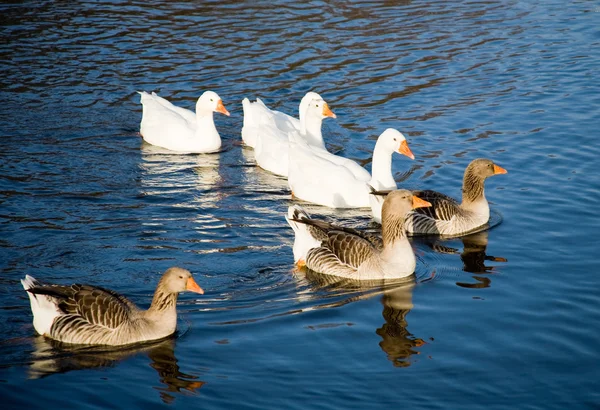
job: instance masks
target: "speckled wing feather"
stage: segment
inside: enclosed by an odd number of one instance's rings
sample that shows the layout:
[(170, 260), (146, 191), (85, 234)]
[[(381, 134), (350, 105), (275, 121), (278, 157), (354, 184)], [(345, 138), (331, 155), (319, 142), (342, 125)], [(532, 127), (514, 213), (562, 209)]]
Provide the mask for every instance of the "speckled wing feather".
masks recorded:
[(431, 218), (439, 220), (450, 221), (456, 215), (461, 213), (460, 205), (456, 200), (444, 194), (430, 190), (424, 190), (420, 191), (413, 191), (413, 194), (422, 199), (431, 203), (431, 207), (425, 207), (417, 208), (412, 211), (415, 214), (425, 215)]
[(324, 242), (328, 241), (328, 236), (329, 232), (336, 231), (344, 232), (353, 235), (357, 236), (367, 241), (377, 249), (383, 249), (383, 243), (381, 238), (375, 235), (350, 228), (340, 226), (324, 221), (312, 219), (293, 219), (294, 222), (304, 223), (309, 226), (309, 231), (314, 238)]
[(358, 235), (344, 231), (330, 231), (328, 234), (328, 241), (326, 246), (336, 255), (341, 262), (354, 268), (358, 269), (361, 264), (378, 252), (371, 242), (359, 235)]
[(357, 269), (354, 268), (341, 262), (339, 258), (327, 247), (312, 248), (307, 254), (306, 261), (306, 266), (310, 269), (314, 271), (326, 274), (331, 275), (353, 279), (357, 277)]
[(114, 329), (127, 321), (133, 312), (138, 309), (135, 305), (123, 296), (109, 290), (93, 286), (75, 284), (71, 286), (49, 285), (38, 286), (28, 290), (35, 294), (40, 294), (55, 297), (58, 301), (58, 307), (67, 315), (72, 315), (77, 316), (89, 324)]

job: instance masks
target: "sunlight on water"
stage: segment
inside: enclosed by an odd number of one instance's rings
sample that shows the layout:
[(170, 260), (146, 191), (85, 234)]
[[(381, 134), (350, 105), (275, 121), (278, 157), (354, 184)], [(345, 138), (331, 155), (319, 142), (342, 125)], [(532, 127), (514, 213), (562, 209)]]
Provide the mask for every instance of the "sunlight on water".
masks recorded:
[[(593, 2), (488, 1), (446, 2), (382, 1), (282, 2), (124, 0), (63, 2), (6, 2), (0, 6), (0, 25), (4, 40), (0, 46), (0, 137), (0, 257), (2, 301), (0, 305), (0, 390), (5, 408), (51, 408), (69, 403), (75, 408), (152, 408), (176, 405), (212, 408), (483, 408), (595, 408), (600, 402), (596, 386), (600, 338), (593, 325), (600, 319), (598, 277), (595, 273), (598, 185), (595, 178), (600, 150), (595, 138), (600, 100), (597, 22), (600, 14)], [(284, 217), (293, 200), (286, 180), (257, 167), (254, 150), (241, 144), (242, 98), (261, 98), (269, 107), (297, 117), (300, 98), (309, 90), (320, 92), (338, 118), (323, 122), (323, 136), (329, 151), (356, 161), (370, 171), (375, 139), (388, 127), (404, 133), (416, 160), (394, 154), (391, 171), (400, 188), (437, 190), (459, 199), (464, 168), (475, 158), (490, 158), (508, 170), (508, 174), (486, 181), (485, 195), (491, 205), (491, 220), (485, 229), (459, 238), (411, 237), (417, 260), (416, 274), (404, 283), (349, 284), (293, 267), (293, 232)], [(174, 265), (190, 268), (206, 295), (180, 295), (178, 331), (171, 340), (116, 350), (62, 346), (35, 335), (29, 303), (19, 281), (26, 273), (54, 283), (89, 283), (116, 290), (146, 309), (160, 273)], [(217, 91), (232, 116), (214, 116), (223, 147), (216, 154), (180, 155), (145, 143), (139, 134), (142, 109), (137, 91), (155, 92), (179, 106), (193, 110), (198, 97), (206, 90)], [(332, 209), (301, 203), (312, 216), (376, 233), (380, 230), (366, 209)]]

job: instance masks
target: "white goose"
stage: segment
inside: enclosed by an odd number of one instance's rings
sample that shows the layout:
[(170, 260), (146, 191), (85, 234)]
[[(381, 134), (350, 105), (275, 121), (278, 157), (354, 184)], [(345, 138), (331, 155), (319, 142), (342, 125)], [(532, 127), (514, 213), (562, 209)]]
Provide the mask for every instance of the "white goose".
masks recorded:
[(201, 95), (196, 104), (196, 113), (174, 105), (165, 99), (154, 93), (138, 92), (141, 96), (143, 111), (140, 127), (140, 133), (146, 142), (173, 151), (184, 153), (208, 153), (218, 151), (221, 146), (221, 140), (213, 119), (213, 112), (218, 112), (230, 116), (217, 92), (207, 91)]
[[(258, 97), (255, 102), (250, 102), (248, 98), (244, 98), (242, 101), (244, 117), (243, 118), (243, 125), (241, 133), (242, 139), (245, 144), (250, 147), (255, 148), (257, 140), (257, 136), (261, 134), (263, 126), (274, 127), (278, 132), (280, 136), (287, 137), (287, 134), (294, 131), (301, 132), (302, 128), (301, 123), (309, 103), (314, 99), (322, 99), (318, 93), (314, 92), (308, 92), (302, 99), (299, 106), (299, 120), (293, 117), (279, 111), (269, 109)], [(309, 141), (313, 145), (319, 145), (319, 141)], [(320, 146), (325, 150), (325, 144), (321, 141)]]
[(291, 206), (288, 210), (287, 220), (295, 233), (294, 250), (294, 258), (298, 266), (305, 266), (314, 271), (354, 280), (386, 280), (403, 278), (412, 274), (416, 266), (416, 259), (410, 243), (406, 236), (404, 225), (406, 215), (413, 207), (427, 207), (431, 204), (415, 196), (408, 190), (397, 190), (391, 192), (385, 200), (383, 207), (382, 239), (354, 229), (341, 227), (322, 221), (314, 220), (299, 206)]
[(21, 282), (29, 297), (32, 311), (34, 328), (41, 335), (66, 343), (94, 345), (121, 345), (160, 339), (175, 333), (177, 319), (176, 304), (179, 292), (187, 290), (201, 294), (205, 293), (194, 280), (190, 272), (182, 268), (172, 267), (165, 272), (159, 282), (149, 309), (143, 311), (126, 298), (113, 291), (93, 286), (76, 284), (68, 286), (41, 283), (27, 274)]
[[(288, 177), (289, 163), (289, 156), (290, 134), (294, 134), (297, 138), (301, 138), (310, 146), (322, 151), (326, 152), (321, 132), (323, 119), (329, 117), (336, 118), (336, 116), (330, 109), (327, 103), (321, 99), (313, 99), (308, 104), (304, 114), (301, 119), (301, 131), (295, 131), (285, 132), (271, 124), (265, 124), (260, 126), (260, 133), (256, 139), (255, 151), (254, 153), (257, 164), (262, 168), (278, 175), (284, 176)], [(312, 146), (312, 141), (316, 144)]]
[(371, 203), (370, 195), (371, 187), (378, 190), (387, 189), (396, 189), (397, 185), (393, 177), (391, 168), (392, 152), (398, 152), (414, 160), (413, 155), (404, 136), (397, 130), (388, 128), (379, 136), (374, 149), (372, 164), (372, 175), (356, 162), (330, 153), (326, 151), (311, 147), (300, 138), (292, 137), (290, 141), (288, 184), (294, 197), (310, 202), (334, 208), (352, 208), (369, 207)]
[[(422, 234), (463, 235), (483, 226), (489, 221), (490, 213), (489, 205), (484, 193), (484, 182), (490, 176), (500, 174), (507, 174), (506, 170), (488, 159), (475, 159), (467, 167), (464, 173), (462, 191), (462, 203), (442, 193), (430, 190), (413, 191), (414, 194), (430, 202), (432, 206), (425, 209), (415, 209), (407, 215), (406, 226), (407, 232), (413, 235)], [(380, 197), (386, 193), (377, 192), (372, 195)]]

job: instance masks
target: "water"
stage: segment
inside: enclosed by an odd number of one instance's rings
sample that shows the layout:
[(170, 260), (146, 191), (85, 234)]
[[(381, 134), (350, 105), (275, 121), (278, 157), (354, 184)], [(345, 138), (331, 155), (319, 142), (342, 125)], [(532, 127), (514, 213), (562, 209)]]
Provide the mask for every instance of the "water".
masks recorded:
[[(599, 361), (600, 280), (596, 271), (599, 146), (596, 136), (600, 109), (599, 9), (597, 2), (521, 1), (448, 2), (270, 2), (262, 5), (241, 1), (172, 2), (154, 1), (4, 2), (0, 7), (0, 98), (0, 270), (0, 393), (4, 408), (151, 408), (178, 407), (279, 409), (418, 408), (597, 408), (600, 404), (597, 376)], [(295, 114), (300, 97), (308, 90), (319, 91), (339, 118), (325, 121), (324, 137), (330, 149), (369, 166), (375, 139), (388, 126), (404, 132), (417, 160), (394, 156), (393, 172), (403, 187), (436, 189), (459, 197), (462, 172), (471, 159), (488, 156), (510, 172), (487, 180), (487, 196), (501, 223), (489, 231), (461, 239), (413, 241), (419, 258), (415, 282), (393, 287), (343, 287), (293, 269), (292, 232), (282, 217), (291, 201), (285, 180), (256, 168), (252, 150), (241, 146), (242, 98), (260, 96), (270, 107)], [(115, 289), (147, 307), (159, 274), (174, 264), (192, 270), (206, 295), (181, 295), (179, 330), (174, 338), (158, 344), (117, 351), (95, 348), (63, 349), (35, 335), (28, 300), (18, 280), (27, 273), (46, 281), (91, 283)], [(232, 116), (215, 116), (224, 149), (215, 155), (170, 155), (143, 143), (138, 135), (141, 108), (136, 90), (153, 91), (189, 109), (205, 89), (217, 90)], [(373, 230), (368, 212), (306, 206), (312, 214)]]

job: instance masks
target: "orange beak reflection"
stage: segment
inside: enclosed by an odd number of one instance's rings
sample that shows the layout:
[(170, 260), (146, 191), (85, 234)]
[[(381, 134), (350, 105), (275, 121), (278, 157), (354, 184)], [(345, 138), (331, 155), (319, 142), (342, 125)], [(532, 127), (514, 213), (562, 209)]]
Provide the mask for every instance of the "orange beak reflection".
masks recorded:
[(322, 114), (326, 117), (337, 118), (337, 117), (330, 109), (327, 103), (324, 103), (323, 105), (323, 109)]
[(223, 104), (222, 100), (220, 100), (217, 102), (217, 106), (215, 110), (215, 111), (223, 114), (227, 116), (230, 116), (230, 114)]
[(495, 164), (494, 165), (494, 174), (505, 174), (508, 172), (505, 169)]
[(429, 207), (433, 205), (429, 202), (422, 199), (418, 197), (413, 195), (412, 200), (412, 207), (414, 208), (425, 207)]
[(196, 283), (192, 277), (191, 277), (187, 279), (186, 290), (201, 294), (204, 294), (204, 290)]
[(399, 148), (398, 147), (398, 152), (414, 160), (415, 157), (408, 146), (407, 141), (405, 140), (403, 141), (402, 141)]

